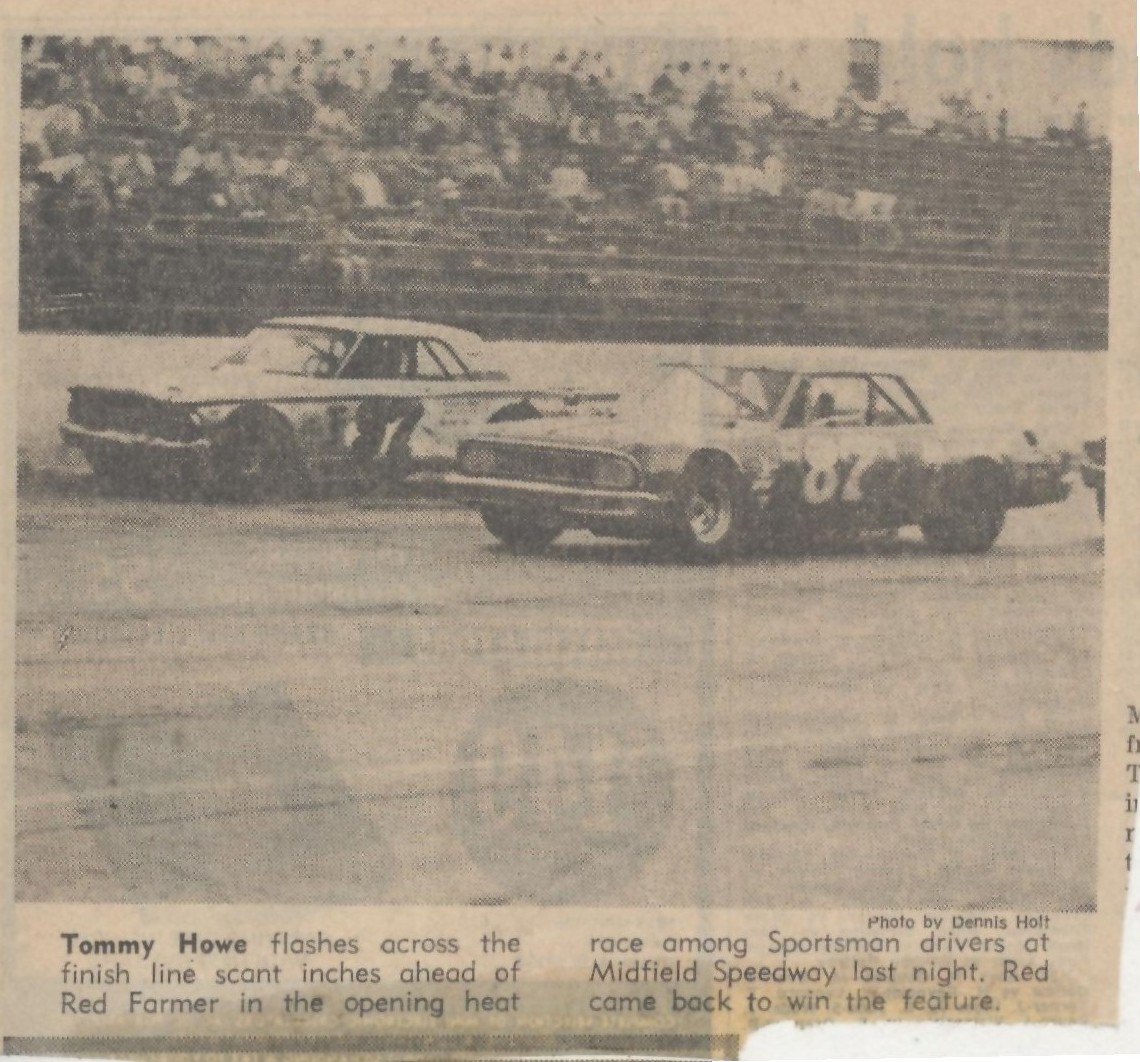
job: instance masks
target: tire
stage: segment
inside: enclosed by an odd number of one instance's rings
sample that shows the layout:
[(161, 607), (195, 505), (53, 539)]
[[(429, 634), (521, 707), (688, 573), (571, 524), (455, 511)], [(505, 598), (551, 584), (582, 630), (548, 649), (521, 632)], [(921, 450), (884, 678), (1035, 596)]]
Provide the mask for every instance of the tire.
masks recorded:
[(296, 496), (302, 481), (300, 456), (292, 430), (285, 421), (267, 417), (241, 417), (225, 425), (214, 440), (211, 457), (211, 496), (219, 500), (243, 504), (288, 500)]
[(754, 526), (754, 506), (745, 482), (728, 459), (709, 458), (693, 462), (680, 479), (675, 490), (676, 516), (676, 537), (683, 553), (691, 559), (702, 562), (716, 562), (737, 556), (749, 545)]
[(934, 548), (943, 553), (974, 554), (986, 552), (993, 544), (1000, 534), (1005, 522), (1005, 510), (998, 500), (979, 495), (963, 499), (945, 510), (927, 516), (919, 523), (925, 539)]
[(564, 525), (518, 510), (487, 507), (480, 510), (483, 522), (492, 535), (511, 550), (517, 552), (538, 552), (549, 546), (564, 530)]

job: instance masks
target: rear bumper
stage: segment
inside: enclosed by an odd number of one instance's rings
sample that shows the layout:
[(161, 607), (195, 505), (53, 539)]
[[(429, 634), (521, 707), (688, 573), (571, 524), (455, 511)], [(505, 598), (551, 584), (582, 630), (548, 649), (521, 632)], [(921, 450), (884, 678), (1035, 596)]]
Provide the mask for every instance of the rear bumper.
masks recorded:
[(667, 517), (668, 502), (654, 493), (607, 490), (550, 483), (467, 476), (457, 472), (443, 475), (413, 477), (413, 482), (431, 486), (450, 496), (477, 507), (490, 506), (558, 513), (566, 523), (586, 525), (602, 523), (626, 526), (630, 530), (650, 530), (661, 525)]
[(112, 449), (122, 448), (166, 454), (191, 454), (204, 451), (211, 445), (208, 439), (185, 441), (169, 440), (150, 435), (102, 429), (93, 429), (67, 421), (60, 426), (60, 433), (66, 443), (83, 449), (90, 446)]

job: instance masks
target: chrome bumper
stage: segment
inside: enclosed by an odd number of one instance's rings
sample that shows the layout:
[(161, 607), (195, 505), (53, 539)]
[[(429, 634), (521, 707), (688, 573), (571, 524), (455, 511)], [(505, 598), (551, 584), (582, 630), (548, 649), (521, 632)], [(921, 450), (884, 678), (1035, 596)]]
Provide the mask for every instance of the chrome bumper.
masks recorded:
[(135, 433), (93, 429), (67, 421), (60, 426), (60, 432), (64, 440), (70, 445), (82, 447), (85, 442), (116, 447), (141, 447), (166, 452), (192, 452), (210, 447), (209, 439), (200, 439), (187, 442), (168, 440), (153, 436)]
[(664, 513), (667, 503), (659, 495), (647, 492), (623, 491), (580, 487), (551, 483), (469, 476), (457, 472), (441, 475), (412, 476), (412, 482), (435, 487), (472, 505), (502, 505), (510, 507), (557, 510), (567, 516), (634, 521), (653, 521)]

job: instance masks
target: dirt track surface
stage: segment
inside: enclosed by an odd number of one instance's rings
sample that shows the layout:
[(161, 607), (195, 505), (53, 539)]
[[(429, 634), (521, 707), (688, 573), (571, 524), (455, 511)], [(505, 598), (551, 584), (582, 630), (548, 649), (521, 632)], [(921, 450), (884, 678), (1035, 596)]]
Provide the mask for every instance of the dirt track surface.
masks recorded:
[(249, 510), (41, 496), (19, 502), (16, 887), (18, 899), (141, 902), (568, 903), (640, 905), (1090, 908), (1093, 901), (1102, 555), (1092, 496), (1080, 487), (1064, 506), (1013, 514), (992, 554), (961, 559), (933, 555), (914, 537), (714, 568), (678, 566), (643, 547), (570, 534), (541, 556), (516, 557), (494, 545), (474, 514), (427, 504), (363, 506), (344, 502)]

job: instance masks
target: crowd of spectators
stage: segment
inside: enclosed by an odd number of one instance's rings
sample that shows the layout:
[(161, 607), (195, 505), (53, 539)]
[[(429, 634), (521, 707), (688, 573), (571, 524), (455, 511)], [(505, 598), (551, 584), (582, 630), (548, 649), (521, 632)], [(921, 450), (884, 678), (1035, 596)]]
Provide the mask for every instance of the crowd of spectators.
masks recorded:
[[(835, 101), (810, 98), (784, 70), (758, 71), (698, 57), (663, 64), (647, 87), (625, 83), (602, 52), (576, 48), (540, 51), (526, 43), (486, 44), (464, 52), (437, 38), (421, 45), (402, 40), (382, 51), (372, 44), (334, 45), (324, 41), (197, 37), (138, 40), (47, 37), (24, 40), (21, 122), (21, 203), (26, 221), (75, 229), (110, 220), (184, 214), (273, 219), (360, 219), (400, 211), (448, 211), (462, 205), (547, 205), (554, 215), (634, 206), (680, 222), (711, 205), (798, 197), (806, 219), (889, 214), (891, 196), (829, 182), (802, 183), (787, 144), (793, 134), (812, 129), (850, 129), (955, 139), (1004, 139), (1009, 115), (989, 99), (975, 102), (968, 93), (944, 96), (941, 112), (916, 124), (894, 85), (868, 100), (855, 79)], [(1045, 129), (1043, 137), (1081, 148), (1092, 140), (1084, 103), (1070, 119)]]

